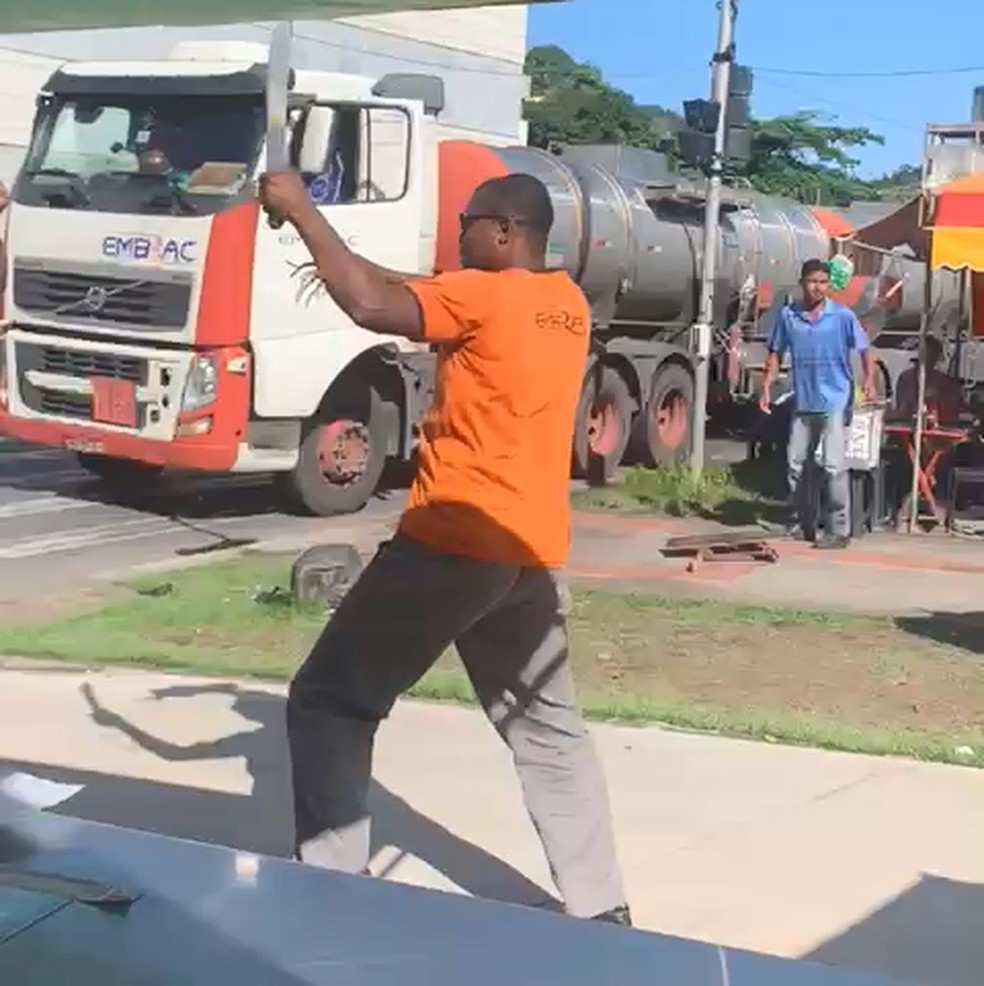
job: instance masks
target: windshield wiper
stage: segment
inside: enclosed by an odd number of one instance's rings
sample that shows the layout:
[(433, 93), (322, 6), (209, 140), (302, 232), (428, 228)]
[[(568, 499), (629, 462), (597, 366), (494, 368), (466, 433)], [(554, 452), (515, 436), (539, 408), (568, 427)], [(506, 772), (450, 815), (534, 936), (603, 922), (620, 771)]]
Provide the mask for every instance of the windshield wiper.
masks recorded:
[(57, 874), (39, 873), (25, 870), (2, 868), (0, 872), (0, 887), (63, 898), (69, 901), (98, 908), (110, 909), (127, 908), (141, 898), (142, 894), (111, 884)]
[(146, 207), (154, 207), (162, 204), (170, 207), (175, 214), (198, 215), (199, 211), (182, 190), (165, 174), (116, 170), (107, 172), (110, 176), (145, 182), (154, 182), (165, 186), (147, 197), (141, 204)]
[(147, 204), (151, 204), (155, 202), (166, 202), (179, 211), (187, 215), (198, 215), (199, 211), (192, 201), (190, 201), (185, 193), (176, 185), (169, 183), (167, 199), (163, 190), (147, 200)]
[(46, 167), (30, 169), (23, 172), (23, 176), (28, 178), (43, 177), (58, 177), (73, 181), (81, 179), (78, 174), (62, 168)]

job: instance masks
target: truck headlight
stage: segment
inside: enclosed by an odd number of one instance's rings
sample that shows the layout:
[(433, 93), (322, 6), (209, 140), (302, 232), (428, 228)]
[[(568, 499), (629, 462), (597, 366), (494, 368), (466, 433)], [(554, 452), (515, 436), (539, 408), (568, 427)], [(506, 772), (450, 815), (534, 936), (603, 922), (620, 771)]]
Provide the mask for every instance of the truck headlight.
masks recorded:
[(210, 356), (196, 356), (192, 362), (184, 388), (181, 409), (185, 412), (191, 412), (201, 410), (215, 401), (217, 392), (218, 378), (217, 365), (215, 359)]

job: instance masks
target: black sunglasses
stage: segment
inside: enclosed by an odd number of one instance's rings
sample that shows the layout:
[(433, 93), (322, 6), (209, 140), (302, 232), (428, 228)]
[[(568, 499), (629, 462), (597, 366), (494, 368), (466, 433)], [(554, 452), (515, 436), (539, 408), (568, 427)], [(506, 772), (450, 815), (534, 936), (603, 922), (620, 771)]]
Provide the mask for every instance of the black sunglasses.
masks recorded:
[(510, 216), (499, 214), (462, 213), (459, 217), (460, 226), (462, 235), (466, 234), (476, 223), (485, 220), (509, 226), (521, 226), (525, 224), (525, 220)]

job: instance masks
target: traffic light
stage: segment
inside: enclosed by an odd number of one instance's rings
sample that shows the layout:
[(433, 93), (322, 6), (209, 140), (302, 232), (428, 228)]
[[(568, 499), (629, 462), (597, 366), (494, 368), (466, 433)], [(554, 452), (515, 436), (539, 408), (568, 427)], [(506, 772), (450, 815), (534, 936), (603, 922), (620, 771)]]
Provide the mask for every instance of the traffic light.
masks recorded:
[(748, 66), (733, 64), (731, 68), (729, 88), (727, 119), (726, 157), (732, 160), (745, 161), (751, 156), (752, 122), (750, 104), (753, 87), (753, 70)]
[(710, 166), (713, 160), (715, 138), (720, 112), (720, 104), (709, 100), (699, 99), (683, 102), (685, 126), (678, 134), (679, 147), (681, 156), (688, 165), (699, 170), (704, 170)]
[[(721, 110), (720, 104), (711, 100), (697, 99), (683, 102), (685, 127), (678, 135), (680, 155), (689, 166), (705, 171), (713, 162), (715, 136), (719, 121)], [(725, 157), (732, 160), (747, 160), (751, 153), (751, 125), (750, 102), (753, 85), (752, 68), (732, 63), (731, 69), (726, 122), (727, 129), (725, 147)]]

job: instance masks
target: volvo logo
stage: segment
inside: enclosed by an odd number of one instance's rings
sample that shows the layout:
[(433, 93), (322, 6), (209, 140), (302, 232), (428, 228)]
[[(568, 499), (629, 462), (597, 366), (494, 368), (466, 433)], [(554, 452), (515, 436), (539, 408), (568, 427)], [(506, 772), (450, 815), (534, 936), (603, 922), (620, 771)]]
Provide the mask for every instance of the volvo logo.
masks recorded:
[(82, 300), (82, 304), (85, 309), (92, 313), (98, 313), (103, 309), (108, 299), (108, 292), (104, 287), (98, 286), (93, 286), (87, 290)]

